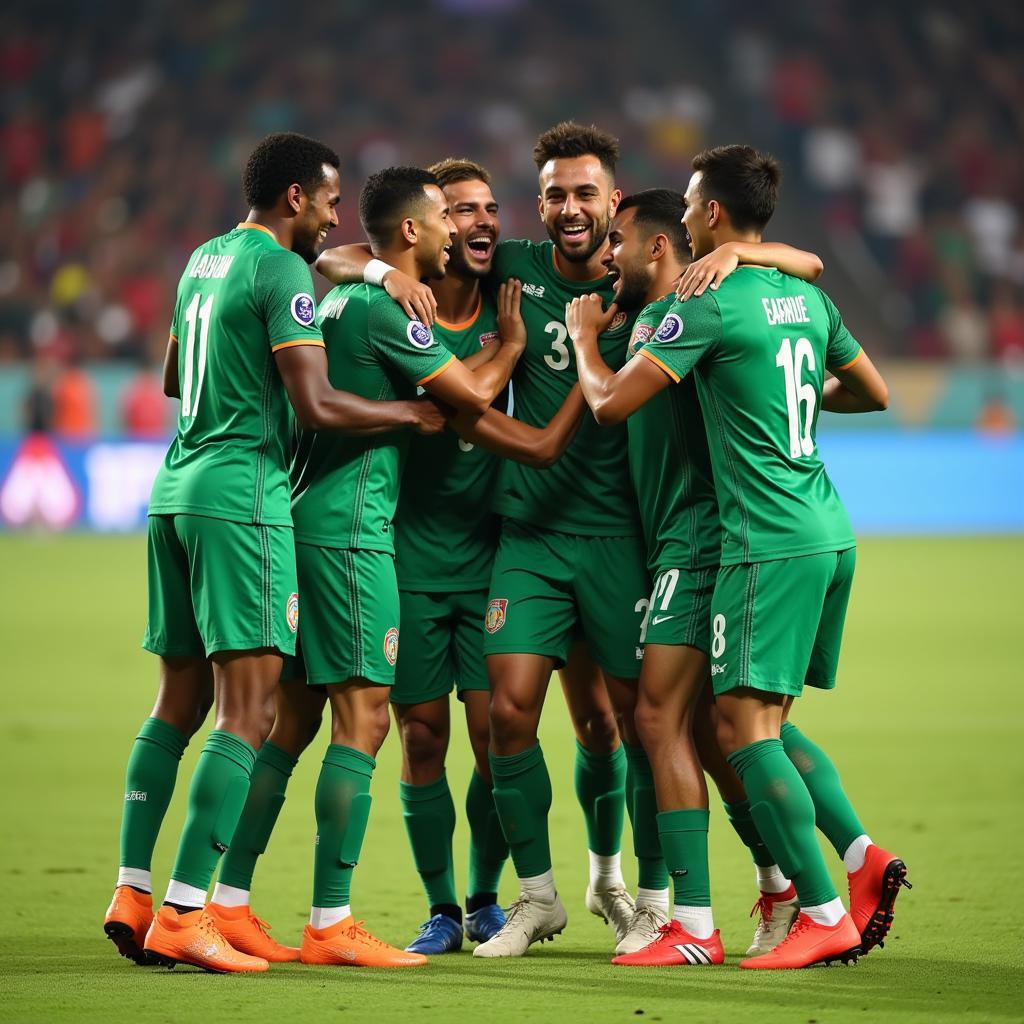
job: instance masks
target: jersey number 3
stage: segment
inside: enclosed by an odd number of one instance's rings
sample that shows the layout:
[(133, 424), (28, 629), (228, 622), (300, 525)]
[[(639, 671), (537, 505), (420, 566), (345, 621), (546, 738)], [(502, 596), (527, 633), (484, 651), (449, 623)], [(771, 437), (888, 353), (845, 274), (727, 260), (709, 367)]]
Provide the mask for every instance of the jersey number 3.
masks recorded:
[[(813, 349), (808, 338), (797, 338), (795, 348), (789, 338), (784, 338), (777, 354), (776, 365), (784, 371), (788, 421), (790, 454), (793, 459), (811, 455), (814, 450), (814, 442), (811, 436), (817, 397), (814, 386), (810, 383), (801, 383), (802, 371), (805, 364), (810, 371), (815, 371), (815, 359)], [(801, 425), (801, 405), (806, 407)]]
[[(187, 335), (185, 348), (183, 377), (181, 383), (181, 417), (195, 417), (199, 405), (205, 374), (210, 320), (214, 296), (210, 295), (203, 303), (201, 293), (196, 293), (183, 314), (187, 325)], [(196, 352), (197, 319), (199, 327), (198, 334), (198, 356)], [(196, 390), (193, 398), (193, 382)]]

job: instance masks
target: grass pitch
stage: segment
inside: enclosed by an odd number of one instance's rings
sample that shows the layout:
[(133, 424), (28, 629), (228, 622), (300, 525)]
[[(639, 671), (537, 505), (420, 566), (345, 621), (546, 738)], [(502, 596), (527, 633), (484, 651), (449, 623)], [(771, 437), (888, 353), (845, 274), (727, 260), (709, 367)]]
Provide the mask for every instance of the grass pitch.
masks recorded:
[[(810, 694), (799, 703), (795, 721), (832, 753), (870, 834), (906, 859), (915, 889), (900, 896), (891, 940), (856, 966), (791, 973), (739, 972), (734, 966), (753, 932), (747, 912), (756, 895), (751, 865), (717, 806), (712, 809), (711, 857), (715, 912), (730, 957), (727, 967), (634, 970), (610, 967), (611, 934), (583, 905), (587, 862), (582, 819), (572, 791), (572, 737), (556, 686), (552, 688), (541, 735), (556, 792), (551, 822), (556, 877), (571, 919), (564, 935), (517, 961), (474, 961), (469, 952), (437, 958), (419, 970), (390, 972), (280, 965), (260, 977), (217, 977), (181, 967), (172, 972), (130, 966), (103, 935), (100, 922), (115, 879), (124, 764), (132, 740), (154, 697), (156, 661), (138, 647), (146, 618), (143, 538), (54, 537), (0, 536), (0, 564), (7, 599), (2, 628), (5, 676), (1, 755), (3, 841), (0, 845), (0, 1019), (22, 1021), (242, 1022), (329, 1019), (356, 1021), (612, 1021), (641, 1020), (834, 1022), (887, 1020), (972, 1022), (1024, 1019), (1019, 853), (1024, 839), (1020, 799), (1024, 778), (1019, 567), (1024, 563), (1024, 539), (870, 539), (862, 543), (838, 691)], [(374, 811), (353, 888), (354, 906), (376, 934), (401, 946), (412, 938), (426, 911), (399, 814), (397, 744), (392, 734), (382, 751), (374, 783)], [(298, 942), (311, 898), (313, 788), (326, 738), (324, 732), (296, 771), (271, 847), (256, 871), (253, 909), (272, 922), (277, 939)], [(156, 889), (162, 894), (183, 816), (186, 786), (180, 784), (153, 861)], [(458, 806), (471, 769), (467, 741), (456, 732), (448, 772)], [(188, 780), (202, 742), (198, 738), (186, 753), (179, 780)], [(465, 831), (461, 821), (456, 838), (460, 882), (465, 880)], [(500, 894), (506, 904), (516, 893), (510, 864)], [(626, 852), (627, 882), (635, 882), (632, 855)], [(846, 881), (829, 849), (842, 894)]]

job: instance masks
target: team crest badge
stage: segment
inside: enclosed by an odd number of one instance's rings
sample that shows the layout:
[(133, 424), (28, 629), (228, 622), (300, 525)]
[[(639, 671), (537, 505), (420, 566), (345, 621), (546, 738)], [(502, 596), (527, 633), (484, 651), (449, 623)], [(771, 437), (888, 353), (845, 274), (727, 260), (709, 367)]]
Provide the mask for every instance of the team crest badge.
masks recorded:
[(291, 302), (291, 314), (294, 320), (301, 325), (306, 327), (311, 326), (315, 318), (315, 304), (312, 296), (306, 293), (299, 293), (294, 296)]
[(629, 344), (629, 353), (634, 356), (651, 338), (654, 333), (654, 327), (648, 324), (642, 324), (636, 327)]
[(607, 329), (608, 331), (612, 331), (616, 330), (624, 325), (628, 318), (627, 313), (620, 311), (612, 319)]
[(485, 628), (488, 633), (494, 634), (505, 624), (508, 599), (492, 599), (488, 605), (485, 615)]
[(479, 343), (482, 348), (499, 340), (499, 333), (496, 331), (490, 331), (479, 335)]
[(684, 325), (682, 318), (678, 314), (670, 312), (666, 314), (653, 337), (654, 341), (660, 343), (668, 342), (676, 339), (683, 333)]
[(286, 619), (291, 632), (295, 633), (297, 629), (299, 614), (299, 609), (298, 594), (294, 592), (289, 597), (286, 604)]
[(408, 339), (413, 346), (422, 349), (428, 349), (433, 343), (433, 338), (432, 333), (429, 328), (419, 321), (414, 320), (409, 322), (407, 329), (407, 335)]
[(394, 666), (397, 662), (399, 641), (399, 632), (397, 628), (391, 627), (384, 636), (383, 649), (385, 657), (390, 665)]

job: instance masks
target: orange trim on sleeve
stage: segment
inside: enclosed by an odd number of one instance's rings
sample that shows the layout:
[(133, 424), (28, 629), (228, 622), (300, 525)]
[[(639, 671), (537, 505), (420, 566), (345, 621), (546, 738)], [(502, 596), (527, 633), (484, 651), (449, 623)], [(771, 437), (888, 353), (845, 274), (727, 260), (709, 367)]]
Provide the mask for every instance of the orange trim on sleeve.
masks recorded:
[(456, 361), (456, 357), (453, 354), (444, 364), (428, 375), (416, 382), (416, 386), (422, 386), (434, 379), (443, 372)]
[(482, 309), (482, 296), (481, 296), (474, 311), (468, 319), (455, 323), (447, 322), (439, 317), (435, 317), (435, 323), (446, 329), (459, 331), (467, 329), (478, 319)]
[(836, 368), (838, 370), (846, 370), (854, 365), (862, 358), (865, 350), (861, 349), (855, 358), (847, 363), (843, 365)]
[(273, 352), (288, 348), (302, 346), (312, 346), (325, 348), (324, 342), (319, 339), (307, 338), (309, 339), (297, 339), (285, 341), (272, 346)]
[(654, 355), (646, 348), (641, 348), (638, 353), (648, 359), (656, 365), (674, 381), (678, 383), (682, 378), (672, 370), (664, 363)]
[(174, 332), (170, 332), (169, 335), (169, 341), (172, 341), (177, 342), (178, 340), (177, 336)]
[(247, 229), (263, 231), (276, 240), (276, 236), (272, 230), (262, 225), (252, 222), (241, 222), (236, 225), (236, 229)]

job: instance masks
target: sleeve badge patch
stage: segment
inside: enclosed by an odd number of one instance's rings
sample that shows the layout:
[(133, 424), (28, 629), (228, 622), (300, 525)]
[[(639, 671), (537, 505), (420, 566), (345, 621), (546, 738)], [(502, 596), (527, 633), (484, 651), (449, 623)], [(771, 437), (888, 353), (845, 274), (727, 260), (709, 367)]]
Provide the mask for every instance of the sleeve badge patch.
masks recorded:
[(675, 340), (683, 333), (684, 327), (684, 323), (682, 319), (678, 314), (669, 312), (665, 316), (654, 335), (653, 340), (658, 343), (663, 343)]
[(492, 599), (488, 605), (485, 615), (485, 628), (488, 633), (493, 634), (497, 632), (504, 624), (506, 620), (507, 599)]
[(641, 324), (636, 327), (629, 344), (629, 351), (631, 355), (635, 355), (651, 338), (654, 333), (654, 326), (647, 324)]
[(482, 348), (499, 340), (499, 333), (496, 331), (490, 331), (479, 335), (479, 343)]
[(429, 328), (419, 321), (413, 320), (409, 322), (407, 329), (407, 335), (408, 339), (413, 346), (420, 349), (428, 349), (434, 342), (433, 335)]
[(621, 328), (626, 322), (628, 318), (627, 312), (619, 311), (612, 319), (607, 329), (609, 332)]
[(291, 302), (291, 314), (294, 320), (301, 325), (307, 327), (313, 324), (315, 317), (315, 305), (313, 297), (307, 293), (299, 293), (294, 296)]
[(299, 607), (298, 594), (294, 592), (288, 598), (286, 606), (286, 619), (289, 627), (292, 633), (296, 633), (298, 624), (299, 612)]
[(390, 665), (394, 666), (397, 662), (399, 641), (399, 632), (397, 628), (391, 627), (384, 636), (383, 649), (385, 657)]

